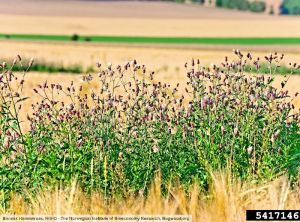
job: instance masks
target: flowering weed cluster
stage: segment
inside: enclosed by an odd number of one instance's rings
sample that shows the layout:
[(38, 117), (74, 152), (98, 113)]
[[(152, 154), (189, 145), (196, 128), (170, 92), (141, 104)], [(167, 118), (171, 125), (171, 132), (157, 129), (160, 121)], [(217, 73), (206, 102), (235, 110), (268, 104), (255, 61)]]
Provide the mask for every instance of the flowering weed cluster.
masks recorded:
[[(101, 64), (97, 64), (98, 74), (83, 76), (84, 85), (97, 79), (98, 89), (87, 93), (83, 86), (76, 86), (72, 81), (66, 89), (59, 84), (50, 84), (46, 82), (33, 90), (42, 98), (32, 105), (33, 112), (28, 114), (30, 129), (27, 133), (21, 131), (19, 114), (22, 102), (27, 98), (22, 98), (22, 86), (25, 80), (16, 78), (4, 62), (1, 66), (0, 83), (1, 90), (0, 147), (0, 199), (5, 203), (11, 191), (20, 192), (25, 188), (31, 190), (47, 185), (68, 184), (75, 177), (84, 191), (99, 190), (106, 198), (111, 195), (123, 197), (128, 193), (145, 194), (157, 171), (161, 173), (163, 190), (179, 181), (186, 188), (195, 183), (202, 189), (206, 190), (210, 180), (210, 171), (226, 169), (236, 177), (258, 181), (275, 178), (278, 174), (287, 172), (291, 175), (296, 175), (298, 171), (300, 151), (299, 114), (291, 102), (296, 95), (290, 95), (284, 88), (286, 81), (282, 82), (282, 89), (273, 88), (272, 83), (274, 79), (272, 72), (273, 63), (279, 63), (283, 56), (272, 54), (264, 58), (270, 65), (269, 75), (246, 76), (244, 71), (247, 64), (255, 65), (259, 71), (260, 60), (252, 58), (251, 54), (244, 55), (236, 49), (237, 61), (229, 62), (227, 57), (220, 67), (203, 68), (198, 60), (186, 65), (188, 81), (185, 94), (178, 93), (179, 84), (174, 88), (166, 83), (155, 81), (154, 72), (148, 72), (145, 66), (137, 64), (135, 60), (122, 66), (109, 65), (103, 68)], [(70, 100), (66, 103), (60, 100), (62, 95)], [(13, 63), (21, 62), (20, 56)]]

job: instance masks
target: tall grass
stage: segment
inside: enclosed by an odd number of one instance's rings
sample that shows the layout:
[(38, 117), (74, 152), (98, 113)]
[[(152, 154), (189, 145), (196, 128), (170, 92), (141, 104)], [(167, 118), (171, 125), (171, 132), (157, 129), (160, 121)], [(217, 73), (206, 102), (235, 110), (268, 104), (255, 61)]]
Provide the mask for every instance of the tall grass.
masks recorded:
[[(1, 149), (0, 187), (2, 205), (7, 209), (10, 192), (22, 193), (25, 188), (30, 192), (45, 186), (53, 187), (59, 183), (65, 185), (70, 184), (73, 178), (77, 178), (79, 186), (87, 192), (99, 191), (107, 201), (112, 197), (125, 197), (127, 193), (147, 195), (155, 174), (161, 172), (162, 192), (166, 194), (170, 185), (174, 186), (179, 182), (186, 191), (193, 184), (197, 185), (201, 192), (207, 192), (212, 178), (209, 172), (221, 170), (226, 170), (235, 178), (256, 183), (272, 180), (285, 173), (294, 180), (298, 177), (300, 151), (299, 118), (299, 111), (295, 110), (292, 101), (297, 95), (290, 95), (284, 88), (288, 78), (282, 82), (280, 90), (272, 86), (273, 77), (271, 67), (268, 75), (246, 77), (244, 73), (247, 62), (258, 65), (261, 60), (252, 58), (251, 54), (244, 55), (236, 49), (237, 61), (228, 61), (227, 57), (221, 67), (214, 66), (210, 68), (201, 67), (199, 60), (192, 60), (190, 64), (185, 65), (188, 79), (185, 96), (178, 93), (178, 84), (174, 89), (167, 83), (155, 82), (154, 72), (148, 73), (145, 65), (138, 65), (135, 60), (122, 66), (115, 67), (110, 63), (107, 68), (97, 64), (98, 70), (97, 74), (84, 76), (83, 81), (87, 84), (93, 79), (98, 79), (98, 89), (88, 93), (84, 91), (82, 86), (76, 87), (72, 81), (65, 89), (59, 84), (42, 84), (33, 89), (41, 98), (32, 105), (33, 113), (28, 113), (30, 132), (21, 131), (19, 114), (25, 99), (22, 95), (25, 73), (21, 79), (14, 76), (12, 68), (5, 63), (1, 64), (0, 87), (1, 117), (0, 121), (1, 133), (0, 139)], [(274, 53), (263, 58), (272, 68), (273, 63), (278, 64), (283, 57)], [(70, 99), (67, 103), (60, 101), (61, 94)], [(22, 63), (19, 55), (12, 64)], [(31, 60), (25, 72), (34, 64)]]
[(193, 186), (189, 189), (188, 195), (180, 186), (168, 190), (167, 194), (163, 195), (161, 188), (162, 182), (159, 176), (155, 179), (150, 187), (149, 195), (147, 197), (143, 196), (130, 196), (122, 200), (112, 198), (108, 204), (102, 193), (96, 192), (88, 194), (80, 189), (75, 180), (70, 187), (57, 187), (51, 190), (40, 190), (33, 195), (32, 193), (26, 193), (25, 197), (16, 193), (12, 194), (8, 209), (0, 209), (0, 214), (39, 215), (138, 215), (166, 215), (183, 214), (192, 215), (193, 221), (202, 222), (210, 222), (221, 221), (236, 222), (245, 221), (245, 213), (246, 209), (299, 209), (300, 205), (299, 192), (299, 187), (291, 189), (289, 181), (285, 176), (268, 183), (260, 185), (255, 185), (251, 183), (244, 183), (239, 180), (232, 180), (228, 174), (222, 173), (214, 173), (209, 188), (209, 194), (200, 192), (197, 185)]

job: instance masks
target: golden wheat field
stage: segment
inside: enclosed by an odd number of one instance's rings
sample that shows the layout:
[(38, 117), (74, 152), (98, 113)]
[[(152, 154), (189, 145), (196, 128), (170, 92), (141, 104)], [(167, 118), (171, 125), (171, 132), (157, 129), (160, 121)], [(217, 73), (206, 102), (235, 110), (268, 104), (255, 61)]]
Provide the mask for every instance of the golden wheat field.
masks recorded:
[[(213, 63), (217, 64), (223, 61), (226, 55), (232, 60), (238, 58), (233, 54), (232, 49), (236, 47), (240, 48), (244, 53), (249, 52), (253, 53), (255, 57), (262, 57), (274, 51), (282, 52), (286, 54), (283, 63), (296, 62), (300, 61), (300, 52), (297, 51), (297, 47), (292, 46), (286, 47), (275, 46), (260, 48), (258, 49), (252, 46), (243, 47), (239, 46), (222, 46), (211, 48), (203, 46), (200, 48), (186, 47), (175, 47), (132, 45), (127, 45), (121, 44), (113, 45), (89, 43), (65, 43), (18, 41), (1, 40), (0, 45), (1, 49), (0, 56), (3, 59), (8, 59), (13, 60), (18, 53), (25, 59), (35, 58), (36, 62), (43, 61), (69, 66), (78, 64), (84, 67), (95, 66), (96, 62), (100, 62), (104, 64), (111, 63), (116, 64), (124, 64), (129, 61), (135, 59), (140, 63), (147, 65), (148, 69), (158, 70), (164, 68), (164, 72), (181, 70), (186, 62), (190, 62), (192, 58), (196, 59), (200, 59), (202, 65), (209, 65)], [(176, 79), (178, 76), (174, 76)]]

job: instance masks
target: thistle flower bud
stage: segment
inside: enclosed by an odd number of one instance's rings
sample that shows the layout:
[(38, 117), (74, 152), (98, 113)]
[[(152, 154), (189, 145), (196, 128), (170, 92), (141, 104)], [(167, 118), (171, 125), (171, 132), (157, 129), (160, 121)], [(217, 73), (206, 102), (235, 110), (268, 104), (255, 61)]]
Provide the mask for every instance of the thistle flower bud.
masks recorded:
[(205, 96), (204, 97), (201, 101), (201, 109), (204, 109), (208, 106), (209, 102), (209, 98), (207, 95)]
[(252, 56), (249, 52), (247, 55), (247, 56), (248, 59), (252, 60)]
[(74, 109), (74, 105), (73, 104), (69, 104), (65, 107), (68, 108), (66, 109), (70, 111)]

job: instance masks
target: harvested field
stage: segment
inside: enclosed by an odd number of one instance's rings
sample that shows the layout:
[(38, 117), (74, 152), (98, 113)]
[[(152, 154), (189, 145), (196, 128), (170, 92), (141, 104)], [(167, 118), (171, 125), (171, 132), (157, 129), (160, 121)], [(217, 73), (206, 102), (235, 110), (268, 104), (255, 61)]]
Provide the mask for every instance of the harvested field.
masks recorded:
[[(33, 57), (37, 60), (43, 60), (59, 64), (68, 65), (78, 64), (87, 67), (92, 65), (93, 67), (97, 61), (104, 63), (112, 62), (114, 64), (122, 64), (130, 60), (135, 59), (144, 64), (150, 69), (159, 70), (166, 72), (173, 72), (183, 67), (184, 63), (189, 61), (193, 58), (199, 58), (203, 64), (217, 63), (223, 60), (225, 56), (232, 55), (232, 48), (214, 50), (211, 48), (198, 48), (198, 49), (178, 47), (179, 48), (169, 48), (150, 46), (141, 46), (133, 45), (129, 47), (126, 45), (103, 45), (95, 44), (73, 43), (30, 42), (22, 41), (10, 41), (0, 41), (1, 52), (0, 53), (0, 58), (13, 58), (18, 54), (25, 58), (29, 58)], [(254, 56), (263, 56), (270, 52), (275, 51), (276, 48), (269, 47), (263, 48), (259, 51), (258, 51), (251, 47), (245, 48), (245, 51), (256, 52)], [(300, 60), (300, 53), (294, 52), (286, 53), (285, 60), (296, 62)]]
[(168, 18), (162, 19), (157, 18), (153, 19), (147, 18), (117, 18), (113, 17), (101, 18), (50, 16), (7, 15), (1, 14), (0, 17), (2, 24), (0, 28), (0, 33), (45, 34), (62, 34), (71, 35), (75, 33), (83, 35), (141, 36), (171, 36), (208, 37), (300, 37), (299, 20), (294, 18), (278, 18), (276, 17), (268, 19), (264, 18), (260, 20), (252, 19), (237, 20), (233, 19), (183, 19), (172, 19)]

